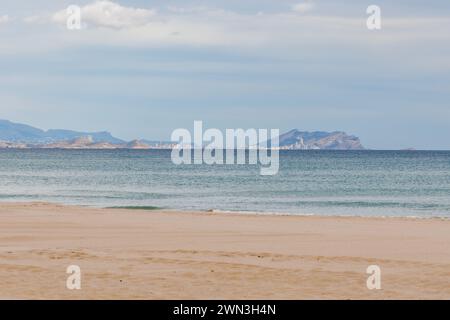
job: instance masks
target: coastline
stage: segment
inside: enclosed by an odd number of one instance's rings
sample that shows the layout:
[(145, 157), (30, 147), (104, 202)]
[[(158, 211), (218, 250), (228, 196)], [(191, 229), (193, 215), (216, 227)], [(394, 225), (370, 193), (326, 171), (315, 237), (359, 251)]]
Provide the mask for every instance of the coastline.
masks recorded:
[(51, 205), (65, 207), (72, 207), (90, 209), (113, 210), (118, 210), (155, 212), (197, 214), (207, 214), (231, 216), (260, 216), (295, 217), (340, 218), (373, 219), (416, 220), (425, 220), (450, 221), (450, 216), (444, 214), (440, 215), (427, 216), (423, 215), (398, 215), (356, 214), (340, 214), (334, 213), (330, 214), (316, 213), (289, 212), (281, 211), (267, 211), (245, 210), (233, 210), (211, 209), (183, 209), (167, 207), (159, 207), (150, 205), (110, 206), (106, 206), (86, 204), (71, 204), (59, 202), (41, 201), (18, 201), (2, 199), (0, 202), (0, 206), (5, 204), (18, 205), (16, 204), (25, 205), (29, 204), (36, 205)]
[[(0, 202), (0, 298), (29, 299), (450, 299), (450, 223), (449, 219), (429, 218), (332, 216), (281, 215), (159, 210), (102, 209), (35, 202), (25, 203)], [(66, 267), (73, 264), (79, 265), (83, 274), (81, 290), (68, 290), (65, 286), (67, 276)], [(382, 290), (368, 290), (366, 286), (366, 267), (378, 264), (382, 271)]]

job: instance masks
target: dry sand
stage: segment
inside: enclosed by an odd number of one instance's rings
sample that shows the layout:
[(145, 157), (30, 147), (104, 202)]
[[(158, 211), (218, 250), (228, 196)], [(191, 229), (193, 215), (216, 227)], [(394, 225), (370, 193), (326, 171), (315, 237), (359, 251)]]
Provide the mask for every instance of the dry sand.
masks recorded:
[[(450, 221), (434, 219), (361, 218), (236, 215), (225, 214), (101, 209), (62, 206), (40, 203), (15, 204), (0, 204), (0, 298), (27, 299), (332, 299), (420, 299), (425, 298), (450, 299)], [(66, 290), (66, 267), (73, 264), (80, 265), (82, 272), (82, 290)], [(366, 267), (374, 264), (380, 266), (382, 271), (382, 290), (368, 290), (366, 286)]]

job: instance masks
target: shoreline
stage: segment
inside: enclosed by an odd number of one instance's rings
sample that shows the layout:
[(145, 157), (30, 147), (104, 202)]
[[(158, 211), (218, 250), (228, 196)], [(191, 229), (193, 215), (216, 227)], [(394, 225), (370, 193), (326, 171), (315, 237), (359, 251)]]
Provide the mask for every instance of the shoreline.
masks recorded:
[[(0, 202), (0, 296), (15, 299), (450, 299), (450, 220), (364, 217), (253, 215), (193, 211), (105, 209), (62, 205), (39, 202), (17, 203)], [(65, 286), (67, 277), (66, 268), (70, 265), (79, 265), (83, 274), (81, 290), (68, 290)], [(368, 265), (379, 265), (382, 271), (382, 290), (368, 290), (366, 286)]]
[[(353, 219), (351, 218), (372, 219), (381, 219), (416, 220), (435, 220), (450, 221), (450, 216), (414, 216), (410, 215), (400, 216), (385, 215), (381, 216), (377, 215), (354, 215), (334, 214), (326, 215), (328, 214), (306, 213), (292, 213), (280, 212), (248, 211), (222, 210), (208, 209), (210, 210), (198, 210), (163, 208), (148, 209), (136, 207), (135, 208), (125, 207), (95, 207), (79, 205), (73, 205), (76, 207), (94, 208), (103, 209), (110, 209), (114, 210), (118, 209), (142, 211), (146, 211), (150, 212), (156, 211), (168, 213), (206, 214), (230, 216), (264, 216), (287, 217), (306, 217), (329, 218), (331, 219), (336, 218), (346, 218)], [(72, 205), (63, 205), (67, 207)]]
[(439, 215), (433, 216), (401, 215), (374, 215), (332, 214), (310, 213), (298, 213), (263, 211), (226, 210), (216, 209), (183, 209), (163, 207), (158, 207), (150, 205), (136, 206), (107, 206), (76, 204), (71, 204), (43, 201), (9, 201), (4, 199), (0, 201), (0, 206), (4, 204), (18, 205), (52, 205), (56, 206), (91, 209), (114, 210), (144, 211), (153, 212), (178, 213), (210, 214), (232, 216), (268, 216), (291, 217), (346, 218), (377, 219), (388, 219), (411, 220), (427, 220), (450, 221), (450, 216)]

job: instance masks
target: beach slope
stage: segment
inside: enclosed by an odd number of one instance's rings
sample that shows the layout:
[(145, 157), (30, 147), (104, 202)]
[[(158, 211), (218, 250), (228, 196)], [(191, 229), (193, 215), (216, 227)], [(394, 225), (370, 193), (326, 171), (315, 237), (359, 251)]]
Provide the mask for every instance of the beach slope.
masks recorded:
[[(65, 206), (43, 203), (2, 203), (0, 207), (0, 299), (397, 299), (450, 299), (450, 221), (435, 219), (378, 218), (246, 215), (190, 212), (149, 211), (118, 209), (99, 209)], [(67, 290), (66, 285), (67, 275), (66, 270), (69, 265), (78, 265), (81, 269), (81, 290)], [(378, 265), (381, 269), (381, 290), (368, 290), (366, 269), (370, 265)]]

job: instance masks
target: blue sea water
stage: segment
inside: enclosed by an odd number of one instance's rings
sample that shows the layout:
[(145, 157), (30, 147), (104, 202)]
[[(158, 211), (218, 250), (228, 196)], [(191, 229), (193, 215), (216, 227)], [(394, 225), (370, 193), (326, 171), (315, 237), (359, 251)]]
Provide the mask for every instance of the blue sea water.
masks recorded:
[(385, 216), (450, 217), (450, 152), (440, 151), (280, 151), (280, 170), (276, 176), (260, 176), (258, 165), (174, 165), (171, 161), (169, 150), (0, 150), (0, 201), (45, 201), (61, 203), (104, 207), (127, 206), (151, 206), (171, 209), (194, 210), (213, 210), (248, 212), (302, 214)]

